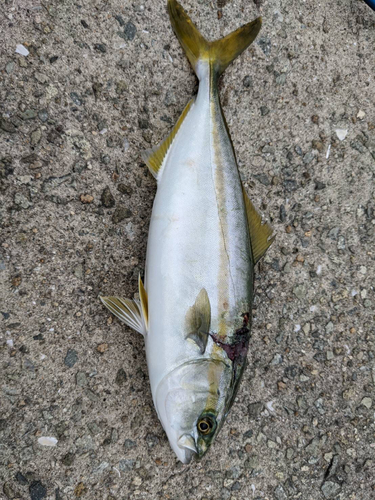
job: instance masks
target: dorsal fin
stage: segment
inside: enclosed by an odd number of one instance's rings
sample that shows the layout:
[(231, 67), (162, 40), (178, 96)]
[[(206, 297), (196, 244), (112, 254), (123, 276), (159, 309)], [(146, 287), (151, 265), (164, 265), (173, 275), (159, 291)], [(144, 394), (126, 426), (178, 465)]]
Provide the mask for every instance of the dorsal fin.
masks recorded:
[(272, 235), (273, 231), (270, 225), (267, 223), (262, 224), (262, 218), (250, 200), (242, 184), (243, 194), (247, 216), (253, 260), (254, 266), (265, 253), (276, 237)]
[(169, 135), (158, 145), (150, 149), (143, 151), (142, 156), (150, 171), (155, 178), (159, 178), (158, 174), (168, 151), (175, 137), (195, 99), (194, 98), (189, 101), (176, 123)]
[(211, 318), (211, 308), (209, 298), (206, 290), (202, 288), (195, 301), (194, 305), (189, 308), (186, 314), (185, 321), (186, 319), (186, 329), (187, 333), (186, 338), (194, 342), (199, 348), (202, 355), (204, 353), (207, 344)]

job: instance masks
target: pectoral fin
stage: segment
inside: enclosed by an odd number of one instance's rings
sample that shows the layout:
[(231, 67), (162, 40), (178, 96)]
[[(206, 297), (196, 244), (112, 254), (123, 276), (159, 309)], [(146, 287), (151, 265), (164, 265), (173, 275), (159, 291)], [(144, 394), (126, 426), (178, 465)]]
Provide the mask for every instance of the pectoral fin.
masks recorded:
[(118, 297), (111, 296), (109, 297), (99, 297), (102, 302), (110, 311), (113, 314), (127, 325), (143, 335), (146, 335), (147, 331), (146, 324), (143, 318), (140, 307), (139, 303), (133, 300), (127, 299), (122, 299)]
[(201, 354), (203, 354), (207, 344), (211, 318), (211, 308), (207, 292), (203, 287), (198, 295), (193, 306), (189, 308), (186, 314), (186, 329), (187, 333), (186, 338), (192, 341), (199, 347)]
[(272, 235), (273, 231), (270, 225), (267, 223), (262, 224), (262, 218), (250, 200), (243, 186), (242, 185), (244, 199), (248, 222), (253, 260), (254, 266), (265, 253), (276, 237)]
[(102, 302), (110, 311), (113, 314), (127, 325), (135, 330), (145, 336), (148, 330), (148, 299), (147, 294), (140, 276), (138, 281), (140, 301), (137, 300), (125, 299), (113, 296), (103, 297), (101, 295), (100, 299)]

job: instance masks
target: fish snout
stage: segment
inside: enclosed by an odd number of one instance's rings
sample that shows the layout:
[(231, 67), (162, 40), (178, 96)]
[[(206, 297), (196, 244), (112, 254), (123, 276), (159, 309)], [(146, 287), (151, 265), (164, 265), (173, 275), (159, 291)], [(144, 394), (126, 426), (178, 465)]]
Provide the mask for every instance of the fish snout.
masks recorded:
[(193, 457), (197, 455), (197, 449), (194, 437), (189, 434), (184, 434), (178, 439), (177, 443), (179, 450), (175, 451), (180, 461), (185, 464), (189, 464), (193, 458)]

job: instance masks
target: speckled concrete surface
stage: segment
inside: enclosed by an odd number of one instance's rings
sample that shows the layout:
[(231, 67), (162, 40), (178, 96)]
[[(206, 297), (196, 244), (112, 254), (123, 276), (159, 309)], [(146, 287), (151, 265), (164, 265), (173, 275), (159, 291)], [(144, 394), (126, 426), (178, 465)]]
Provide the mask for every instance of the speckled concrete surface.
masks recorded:
[[(117, 0), (61, 1), (5, 0), (0, 7), (1, 42), (0, 215), (1, 350), (0, 499), (188, 499), (348, 499), (365, 500), (375, 498), (375, 349), (374, 345), (375, 115), (375, 14), (360, 0), (336, 0), (331, 2), (191, 0), (182, 2), (207, 38), (222, 36), (262, 13), (264, 24), (258, 41), (227, 70), (221, 84), (222, 100), (243, 179), (252, 199), (274, 226), (278, 238), (258, 269), (249, 364), (237, 400), (215, 445), (203, 461), (186, 467), (177, 463), (156, 416), (151, 399), (142, 338), (112, 319), (96, 298), (103, 292), (132, 297), (137, 289), (137, 275), (143, 272), (149, 218), (156, 187), (139, 154), (166, 135), (198, 85), (170, 27), (164, 1), (124, 2)], [(51, 447), (39, 444), (39, 437), (54, 437), (58, 443)], [(15, 53), (20, 43), (30, 52), (27, 56)]]

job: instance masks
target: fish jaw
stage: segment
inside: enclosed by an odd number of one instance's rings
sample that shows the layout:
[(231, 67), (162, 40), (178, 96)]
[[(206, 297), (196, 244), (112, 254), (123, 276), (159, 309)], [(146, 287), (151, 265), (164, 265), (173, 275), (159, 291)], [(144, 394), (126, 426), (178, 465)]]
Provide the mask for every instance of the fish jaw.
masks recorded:
[[(185, 435), (182, 435), (179, 439), (175, 440), (169, 440), (171, 446), (177, 457), (182, 463), (186, 465), (190, 463), (197, 455), (196, 451), (186, 447), (182, 442), (183, 439)], [(176, 442), (181, 444), (179, 444), (175, 445)]]

